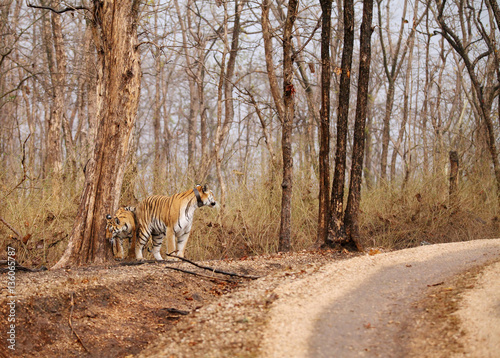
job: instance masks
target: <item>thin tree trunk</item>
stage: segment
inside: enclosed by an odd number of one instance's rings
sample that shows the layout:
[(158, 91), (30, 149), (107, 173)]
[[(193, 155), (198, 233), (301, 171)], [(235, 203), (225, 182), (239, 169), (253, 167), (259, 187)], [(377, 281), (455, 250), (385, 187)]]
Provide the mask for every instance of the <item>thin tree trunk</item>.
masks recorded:
[(195, 66), (192, 62), (192, 56), (189, 51), (190, 44), (188, 42), (188, 31), (190, 30), (191, 16), (191, 12), (189, 9), (191, 5), (191, 1), (186, 5), (188, 9), (187, 14), (182, 14), (178, 1), (174, 0), (174, 4), (176, 9), (177, 15), (181, 29), (182, 41), (182, 49), (184, 53), (186, 64), (189, 87), (190, 99), (190, 106), (188, 118), (188, 174), (190, 177), (194, 176), (194, 159), (196, 148), (196, 119), (198, 116), (199, 108), (199, 101), (197, 97), (198, 93), (196, 86), (196, 79)]
[[(153, 119), (154, 141), (154, 154), (152, 173), (153, 171), (153, 193), (157, 194), (161, 194), (161, 185), (162, 171), (163, 166), (161, 162), (162, 155), (161, 154), (161, 129), (160, 125), (161, 107), (160, 97), (161, 91), (161, 75), (162, 71), (161, 60), (161, 53), (159, 49), (155, 49), (154, 55), (155, 71), (155, 91), (154, 104)], [(155, 43), (158, 43), (158, 5), (155, 3), (154, 20), (154, 33)]]
[(344, 46), (341, 65), (341, 75), (339, 91), (339, 99), (337, 125), (337, 141), (335, 157), (335, 165), (330, 208), (330, 216), (328, 226), (328, 231), (326, 243), (330, 245), (335, 245), (335, 241), (344, 240), (345, 236), (343, 221), (343, 207), (346, 165), (347, 136), (350, 94), (350, 81), (354, 41), (354, 4), (352, 0), (345, 0), (344, 5)]
[(358, 88), (354, 134), (354, 140), (352, 158), (352, 163), (349, 193), (344, 221), (346, 227), (347, 241), (344, 245), (354, 248), (359, 251), (364, 251), (359, 241), (359, 210), (361, 198), (361, 188), (363, 168), (363, 162), (365, 142), (365, 126), (367, 114), (371, 55), (371, 37), (373, 30), (372, 26), (373, 0), (363, 0), (363, 18), (361, 26), (360, 45), (360, 56)]
[(458, 182), (459, 176), (458, 177), (459, 163), (459, 159), (457, 151), (450, 151), (449, 154), (450, 165), (449, 188), (449, 202), (452, 207), (456, 206), (457, 201), (456, 198), (456, 194), (458, 186)]
[(270, 23), (269, 16), (270, 0), (263, 0), (261, 7), (262, 7), (262, 14), (261, 23), (263, 35), (264, 47), (267, 73), (271, 92), (276, 108), (280, 122), (283, 123), (284, 119), (284, 111), (285, 111), (279, 88), (277, 79), (274, 67), (273, 52), (272, 36)]
[[(53, 190), (58, 193), (62, 172), (63, 161), (62, 150), (62, 128), (64, 111), (64, 104), (65, 100), (64, 95), (64, 89), (66, 66), (66, 57), (62, 35), (61, 22), (58, 14), (50, 13), (51, 18), (50, 25), (48, 19), (49, 13), (47, 13), (43, 24), (45, 45), (52, 87), (52, 105), (47, 130), (47, 139), (45, 167), (44, 172), (52, 177)], [(52, 37), (50, 34), (49, 25), (52, 31)]]
[(329, 207), (330, 203), (329, 186), (330, 188), (330, 165), (329, 161), (330, 145), (330, 91), (331, 75), (330, 52), (332, 0), (321, 0), (322, 16), (321, 51), (321, 99), (320, 122), (319, 175), (319, 201), (317, 242), (321, 244), (325, 242), (327, 237), (327, 232), (330, 213)]
[(380, 176), (382, 180), (387, 180), (387, 162), (389, 149), (390, 135), (390, 119), (392, 114), (392, 110), (394, 99), (395, 87), (393, 79), (388, 79), (388, 88), (386, 102), (384, 119), (383, 119), (382, 142), (381, 164), (380, 171)]
[(283, 95), (284, 113), (282, 131), (282, 145), (283, 167), (282, 192), (281, 218), (279, 244), (278, 251), (289, 251), (291, 248), (291, 221), (293, 168), (292, 145), (292, 131), (294, 119), (294, 95), (295, 91), (293, 83), (292, 32), (298, 9), (298, 0), (290, 0), (288, 4), (287, 17), (285, 23), (283, 34)]
[(92, 24), (94, 42), (97, 48), (98, 59), (97, 102), (97, 131), (96, 144), (93, 158), (87, 167), (83, 192), (75, 221), (66, 250), (54, 268), (58, 268), (92, 262), (101, 263), (112, 258), (112, 249), (103, 234), (105, 227), (105, 215), (117, 208), (125, 168), (129, 144), (133, 130), (139, 101), (141, 74), (137, 35), (138, 13), (139, 1), (119, 0), (106, 0), (94, 3), (93, 13), (95, 18)]
[(224, 135), (223, 120), (222, 122), (223, 110), (224, 80), (226, 73), (226, 57), (229, 50), (228, 39), (228, 15), (226, 2), (223, 2), (224, 11), (223, 30), (223, 36), (224, 46), (220, 66), (220, 70), (218, 87), (217, 108), (217, 124), (215, 141), (214, 145), (216, 166), (216, 172), (219, 184), (221, 209), (219, 212), (220, 217), (224, 216), (226, 188), (222, 173), (222, 156), (221, 152)]
[[(219, 86), (218, 117), (218, 124), (215, 144), (216, 152), (216, 165), (217, 175), (221, 192), (220, 201), (222, 209), (225, 205), (226, 185), (222, 173), (222, 163), (223, 157), (222, 148), (222, 144), (228, 133), (234, 118), (234, 111), (232, 95), (234, 86), (233, 79), (237, 55), (239, 47), (240, 19), (243, 3), (236, 0), (234, 0), (235, 8), (235, 16), (233, 24), (233, 29), (230, 49), (227, 39), (228, 23), (228, 15), (226, 3), (223, 3), (224, 9), (224, 53), (222, 59), (223, 63), (229, 50), (229, 56), (226, 67), (222, 66)], [(225, 118), (222, 125), (222, 110), (221, 106), (222, 94), (222, 89), (224, 93), (224, 100)], [(224, 213), (221, 210), (221, 215)]]
[(410, 85), (412, 69), (413, 51), (413, 41), (414, 37), (411, 38), (410, 44), (410, 48), (408, 56), (407, 66), (407, 70), (405, 78), (404, 97), (403, 104), (403, 108), (402, 119), (396, 143), (395, 143), (391, 158), (390, 172), (391, 174), (390, 179), (394, 181), (396, 174), (396, 167), (397, 155), (400, 154), (402, 158), (404, 154), (400, 153), (400, 152), (406, 130), (406, 126), (408, 122), (409, 114), (409, 109)]

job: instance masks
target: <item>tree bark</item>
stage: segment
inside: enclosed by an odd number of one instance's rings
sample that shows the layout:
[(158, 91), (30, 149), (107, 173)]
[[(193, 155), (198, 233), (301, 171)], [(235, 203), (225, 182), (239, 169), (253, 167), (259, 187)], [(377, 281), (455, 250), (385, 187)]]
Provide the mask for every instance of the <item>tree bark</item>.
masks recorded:
[(282, 146), (283, 168), (282, 191), (281, 224), (280, 224), (279, 251), (289, 251), (291, 248), (291, 215), (292, 193), (293, 167), (292, 144), (292, 131), (294, 119), (294, 97), (295, 91), (293, 83), (293, 58), (292, 31), (297, 14), (298, 4), (298, 0), (290, 0), (288, 4), (287, 17), (285, 23), (283, 34), (283, 102), (284, 112), (282, 130)]
[[(161, 128), (160, 124), (161, 116), (161, 104), (160, 100), (162, 74), (161, 53), (159, 49), (155, 47), (153, 58), (154, 56), (155, 72), (155, 93), (154, 104), (153, 119), (154, 141), (154, 145), (153, 174), (153, 194), (161, 194), (162, 187), (161, 183), (163, 175), (162, 155), (161, 154), (162, 150), (161, 141)], [(154, 4), (154, 37), (155, 43), (158, 43), (158, 5)]]
[[(61, 23), (59, 15), (54, 13), (47, 13), (43, 20), (44, 38), (47, 58), (52, 87), (51, 89), (52, 97), (52, 106), (47, 128), (47, 134), (46, 157), (44, 169), (44, 174), (52, 178), (52, 184), (54, 192), (58, 192), (62, 173), (63, 160), (62, 149), (62, 130), (65, 98), (64, 97), (65, 88), (66, 58), (62, 34)], [(50, 34), (50, 28), (52, 31), (52, 37)], [(50, 15), (50, 25), (48, 18)]]
[(277, 79), (274, 67), (273, 54), (272, 56), (273, 51), (272, 36), (269, 17), (270, 0), (263, 0), (261, 7), (262, 7), (262, 12), (261, 23), (263, 35), (264, 47), (266, 64), (266, 68), (271, 92), (276, 108), (280, 122), (283, 123), (284, 119), (284, 113), (285, 111), (283, 103), (284, 103), (280, 93)]
[(454, 206), (456, 203), (456, 194), (458, 186), (458, 181), (459, 159), (457, 151), (450, 151), (449, 154), (450, 165), (449, 188), (449, 200), (450, 206)]
[(330, 182), (330, 165), (329, 161), (330, 145), (330, 91), (331, 75), (330, 52), (332, 0), (321, 0), (322, 16), (321, 51), (321, 99), (320, 122), (319, 175), (319, 200), (318, 223), (318, 234), (317, 243), (325, 243), (327, 236), (327, 231), (330, 214), (329, 206), (330, 198), (329, 192)]
[(341, 241), (345, 239), (345, 229), (343, 223), (343, 206), (344, 194), (346, 162), (347, 136), (350, 94), (350, 81), (354, 41), (354, 4), (352, 0), (345, 0), (344, 5), (344, 46), (341, 64), (341, 74), (339, 92), (339, 99), (337, 125), (337, 143), (336, 147), (334, 176), (332, 188), (330, 210), (327, 239), (325, 243), (335, 246), (335, 241)]
[(361, 26), (360, 45), (360, 57), (357, 98), (352, 159), (352, 163), (349, 193), (344, 222), (346, 227), (347, 241), (344, 245), (355, 249), (359, 251), (364, 251), (359, 241), (359, 210), (361, 198), (361, 190), (365, 141), (365, 127), (367, 114), (371, 56), (371, 37), (373, 30), (372, 26), (373, 6), (373, 0), (363, 0), (363, 18)]
[(77, 265), (87, 263), (102, 263), (112, 258), (112, 247), (106, 242), (104, 232), (106, 223), (105, 215), (117, 208), (127, 158), (128, 148), (136, 117), (140, 91), (141, 74), (137, 35), (138, 13), (139, 1), (119, 0), (94, 1), (93, 12), (94, 18), (91, 24), (98, 57), (97, 102), (97, 136), (93, 158), (87, 166), (85, 182), (76, 219), (72, 229), (68, 245), (63, 255), (53, 268), (60, 268), (70, 265)]

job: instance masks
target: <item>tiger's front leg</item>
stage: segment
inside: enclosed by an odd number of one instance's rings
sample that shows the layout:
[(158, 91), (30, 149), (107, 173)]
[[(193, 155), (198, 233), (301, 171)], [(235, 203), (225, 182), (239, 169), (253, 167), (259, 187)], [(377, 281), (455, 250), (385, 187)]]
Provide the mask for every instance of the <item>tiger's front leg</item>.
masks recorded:
[(184, 234), (183, 234), (178, 237), (177, 238), (177, 256), (182, 257), (184, 257), (184, 253), (185, 249), (189, 236), (190, 233), (188, 232)]
[(129, 240), (128, 252), (127, 259), (128, 260), (132, 261), (134, 258), (136, 246), (137, 238), (137, 232), (134, 230), (132, 237)]
[(166, 243), (167, 249), (166, 253), (167, 255), (171, 254), (176, 255), (177, 253), (176, 244), (176, 240), (173, 229), (171, 228), (167, 228), (166, 235), (167, 242)]
[(117, 259), (122, 260), (124, 259), (125, 255), (124, 256), (123, 240), (124, 239), (120, 238), (116, 240), (118, 245), (118, 250)]

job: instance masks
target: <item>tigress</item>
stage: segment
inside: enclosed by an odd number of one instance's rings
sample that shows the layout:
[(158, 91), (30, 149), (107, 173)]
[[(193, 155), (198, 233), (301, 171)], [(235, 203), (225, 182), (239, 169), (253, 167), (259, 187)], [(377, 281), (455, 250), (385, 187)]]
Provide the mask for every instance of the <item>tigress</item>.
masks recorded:
[(113, 253), (116, 259), (124, 259), (123, 239), (129, 239), (129, 257), (131, 257), (131, 253), (135, 252), (136, 230), (136, 207), (121, 207), (116, 212), (112, 218), (110, 214), (106, 215), (107, 222), (106, 227), (106, 237), (110, 242), (113, 248)]
[(135, 248), (136, 260), (143, 260), (142, 250), (151, 235), (152, 237), (153, 248), (152, 252), (156, 260), (163, 260), (160, 251), (162, 243), (164, 237), (167, 236), (167, 254), (176, 253), (177, 256), (184, 257), (184, 252), (192, 226), (193, 218), (196, 208), (204, 206), (209, 206), (213, 207), (217, 204), (214, 198), (212, 191), (206, 186), (197, 185), (192, 189), (169, 197), (158, 195), (148, 197), (138, 205), (136, 213), (138, 226), (137, 241)]

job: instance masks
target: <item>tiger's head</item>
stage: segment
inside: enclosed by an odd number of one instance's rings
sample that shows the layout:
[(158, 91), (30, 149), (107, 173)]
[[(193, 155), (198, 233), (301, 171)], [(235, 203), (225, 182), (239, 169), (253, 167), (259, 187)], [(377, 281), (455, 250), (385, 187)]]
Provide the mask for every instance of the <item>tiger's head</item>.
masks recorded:
[(123, 246), (122, 241), (127, 238), (131, 240), (136, 230), (135, 207), (121, 207), (116, 212), (113, 217), (110, 214), (106, 215), (107, 222), (106, 227), (106, 239), (110, 242), (113, 247), (114, 257), (123, 258)]
[(203, 187), (199, 184), (197, 184), (194, 189), (195, 194), (198, 202), (198, 207), (204, 206), (208, 206), (215, 207), (217, 204), (213, 192), (209, 189), (207, 184), (206, 183)]

